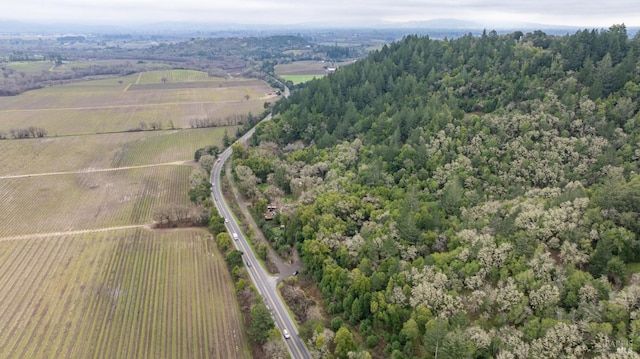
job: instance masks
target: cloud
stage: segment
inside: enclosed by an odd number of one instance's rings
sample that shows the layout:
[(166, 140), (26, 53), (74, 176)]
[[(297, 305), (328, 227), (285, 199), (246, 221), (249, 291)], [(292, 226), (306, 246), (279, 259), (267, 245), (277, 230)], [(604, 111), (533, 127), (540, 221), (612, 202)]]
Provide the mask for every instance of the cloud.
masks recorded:
[(494, 0), (485, 1), (475, 0), (452, 0), (448, 1), (422, 0), (353, 0), (337, 2), (310, 0), (219, 0), (207, 2), (195, 0), (18, 0), (3, 5), (3, 16), (18, 19), (112, 23), (145, 23), (163, 21), (227, 22), (261, 24), (285, 24), (309, 22), (348, 22), (360, 24), (382, 21), (413, 21), (440, 18), (455, 18), (485, 22), (525, 21), (558, 24), (589, 26), (605, 26), (623, 22), (629, 26), (640, 25), (640, 10), (635, 1), (628, 0), (594, 1), (558, 0), (518, 1)]

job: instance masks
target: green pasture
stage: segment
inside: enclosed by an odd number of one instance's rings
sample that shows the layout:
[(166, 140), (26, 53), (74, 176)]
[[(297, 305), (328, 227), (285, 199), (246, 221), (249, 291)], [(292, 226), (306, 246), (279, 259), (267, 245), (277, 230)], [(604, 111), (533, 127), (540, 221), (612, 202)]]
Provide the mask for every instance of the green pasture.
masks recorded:
[(279, 76), (288, 81), (291, 81), (294, 85), (310, 81), (314, 79), (322, 77), (326, 75), (283, 75)]
[(47, 61), (29, 61), (25, 62), (11, 62), (7, 63), (7, 67), (12, 69), (18, 73), (23, 72), (26, 74), (38, 74), (44, 71), (49, 71), (53, 67), (54, 63)]

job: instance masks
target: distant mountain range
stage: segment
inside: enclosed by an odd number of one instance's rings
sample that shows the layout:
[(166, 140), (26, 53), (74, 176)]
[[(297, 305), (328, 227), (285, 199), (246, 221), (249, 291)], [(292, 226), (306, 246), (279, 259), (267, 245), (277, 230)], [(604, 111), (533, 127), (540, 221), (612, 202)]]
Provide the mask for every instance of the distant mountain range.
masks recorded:
[(483, 29), (492, 30), (516, 30), (547, 29), (559, 29), (576, 30), (581, 27), (572, 26), (550, 25), (545, 24), (521, 22), (507, 22), (499, 24), (483, 24), (478, 22), (465, 20), (453, 19), (432, 19), (434, 20), (418, 21), (413, 21), (401, 23), (391, 23), (386, 26), (397, 28), (410, 28), (433, 29), (441, 29), (464, 30), (468, 29), (473, 30)]
[[(120, 34), (127, 33), (151, 35), (174, 34), (203, 36), (210, 32), (225, 32), (231, 34), (235, 33), (256, 36), (263, 32), (266, 34), (296, 32), (307, 30), (334, 29), (369, 29), (392, 30), (450, 30), (463, 31), (468, 30), (475, 33), (479, 30), (495, 30), (503, 32), (510, 30), (531, 31), (536, 30), (551, 31), (551, 33), (571, 33), (587, 27), (551, 25), (532, 23), (521, 23), (483, 24), (478, 22), (455, 19), (434, 19), (423, 21), (397, 22), (383, 22), (360, 25), (321, 22), (278, 25), (217, 23), (162, 22), (146, 24), (114, 25), (28, 22), (8, 20), (0, 20), (0, 33), (7, 34), (105, 34)], [(639, 27), (632, 27), (627, 29), (631, 36), (638, 31)]]

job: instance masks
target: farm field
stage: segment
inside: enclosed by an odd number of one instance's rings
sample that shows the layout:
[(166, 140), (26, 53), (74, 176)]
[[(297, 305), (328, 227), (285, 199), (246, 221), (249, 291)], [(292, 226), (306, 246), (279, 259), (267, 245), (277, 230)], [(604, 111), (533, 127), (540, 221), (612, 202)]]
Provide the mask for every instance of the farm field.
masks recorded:
[(268, 100), (272, 101), (277, 98), (265, 82), (253, 79), (228, 78), (230, 79), (210, 78), (204, 72), (185, 70), (168, 70), (164, 71), (154, 71), (117, 78), (79, 82), (30, 91), (13, 97), (0, 97), (0, 132), (8, 133), (12, 128), (22, 128), (32, 126), (44, 128), (50, 137), (74, 134), (89, 134), (128, 131), (139, 127), (140, 123), (161, 122), (163, 128), (188, 128), (190, 120), (206, 118), (223, 120), (227, 116), (235, 114), (259, 113), (263, 111), (264, 102)]
[(43, 71), (48, 71), (55, 65), (51, 62), (47, 61), (29, 61), (27, 62), (11, 62), (6, 66), (17, 72), (18, 76), (20, 72), (24, 72), (26, 74), (33, 74), (40, 73)]
[(314, 79), (322, 77), (326, 75), (316, 75), (310, 74), (312, 75), (283, 75), (279, 76), (281, 77), (287, 81), (291, 81), (294, 85), (310, 81)]
[(141, 65), (147, 66), (162, 67), (170, 68), (169, 64), (158, 62), (144, 62), (144, 64), (138, 64), (136, 60), (126, 59), (103, 59), (101, 60), (73, 61), (69, 62), (65, 61), (61, 64), (59, 64), (52, 68), (51, 71), (64, 72), (69, 71), (73, 68), (85, 68), (98, 65), (103, 66), (110, 66), (128, 64), (135, 69), (141, 68)]
[(325, 67), (331, 66), (331, 63), (327, 62), (315, 61), (308, 60), (306, 61), (296, 61), (291, 63), (285, 64), (279, 64), (275, 65), (274, 70), (276, 75), (280, 76), (293, 75), (323, 75), (327, 73)]
[(334, 64), (330, 62), (326, 62), (306, 60), (307, 61), (298, 61), (287, 64), (281, 64), (275, 65), (274, 70), (276, 75), (294, 83), (293, 85), (309, 81), (316, 78), (320, 78), (328, 74), (327, 68), (335, 65), (339, 67), (346, 66), (352, 63), (351, 61)]
[[(6, 66), (14, 70), (19, 76), (21, 71), (27, 74), (37, 74), (43, 71), (60, 72), (60, 73), (69, 72), (74, 68), (85, 68), (98, 65), (103, 66), (111, 66), (116, 65), (129, 64), (135, 68), (139, 67), (136, 61), (126, 60), (109, 59), (109, 60), (74, 61), (70, 62), (64, 62), (61, 64), (56, 64), (51, 61), (37, 61), (9, 62)], [(156, 67), (167, 66), (170, 66), (166, 64), (152, 62), (148, 62), (144, 65), (149, 66), (151, 65)]]
[(152, 223), (152, 214), (154, 209), (167, 204), (189, 204), (188, 191), (191, 166), (163, 165), (159, 166), (96, 172), (64, 174), (0, 179), (0, 240), (4, 237), (22, 236), (27, 234), (71, 231)]
[(0, 323), (0, 358), (250, 358), (246, 335), (242, 329), (242, 319), (234, 293), (235, 288), (222, 258), (209, 234), (205, 230), (149, 231), (141, 229), (56, 236), (28, 240), (0, 241)]
[(0, 159), (0, 180), (7, 176), (61, 172), (88, 171), (98, 169), (106, 169), (118, 167), (157, 164), (193, 160), (194, 151), (205, 146), (215, 144), (222, 148), (222, 140), (225, 130), (231, 136), (235, 134), (237, 126), (210, 128), (157, 131), (130, 132), (105, 134), (72, 136), (0, 141), (0, 151), (3, 155)]
[[(201, 72), (182, 70), (161, 70), (114, 79), (79, 82), (31, 91), (12, 97), (0, 97), (0, 132), (8, 133), (11, 128), (42, 127), (49, 133), (43, 138), (0, 140), (0, 276), (0, 358), (251, 358), (251, 352), (234, 292), (235, 288), (224, 262), (208, 232), (202, 229), (153, 230), (153, 211), (164, 205), (191, 205), (188, 194), (195, 150), (210, 145), (222, 147), (224, 132), (233, 137), (238, 127), (235, 119), (250, 112), (262, 113), (265, 99), (273, 97), (272, 90), (266, 83), (251, 79), (214, 79)], [(190, 129), (190, 120), (203, 118), (218, 119), (218, 127)], [(162, 122), (162, 130), (128, 131), (153, 122)]]

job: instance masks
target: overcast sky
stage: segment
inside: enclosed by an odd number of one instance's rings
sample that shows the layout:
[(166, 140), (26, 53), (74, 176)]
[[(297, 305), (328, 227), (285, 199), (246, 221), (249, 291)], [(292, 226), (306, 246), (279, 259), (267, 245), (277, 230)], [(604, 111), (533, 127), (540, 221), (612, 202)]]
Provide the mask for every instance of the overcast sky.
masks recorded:
[(640, 4), (638, 0), (428, 0), (341, 0), (335, 1), (301, 0), (4, 0), (0, 19), (45, 21), (50, 22), (71, 22), (81, 24), (141, 24), (165, 21), (255, 24), (295, 24), (308, 22), (345, 23), (361, 25), (369, 23), (415, 21), (445, 18), (451, 18), (476, 21), (484, 25), (498, 25), (504, 22), (529, 22), (556, 25), (571, 25), (599, 28), (624, 23), (628, 26), (640, 26)]

